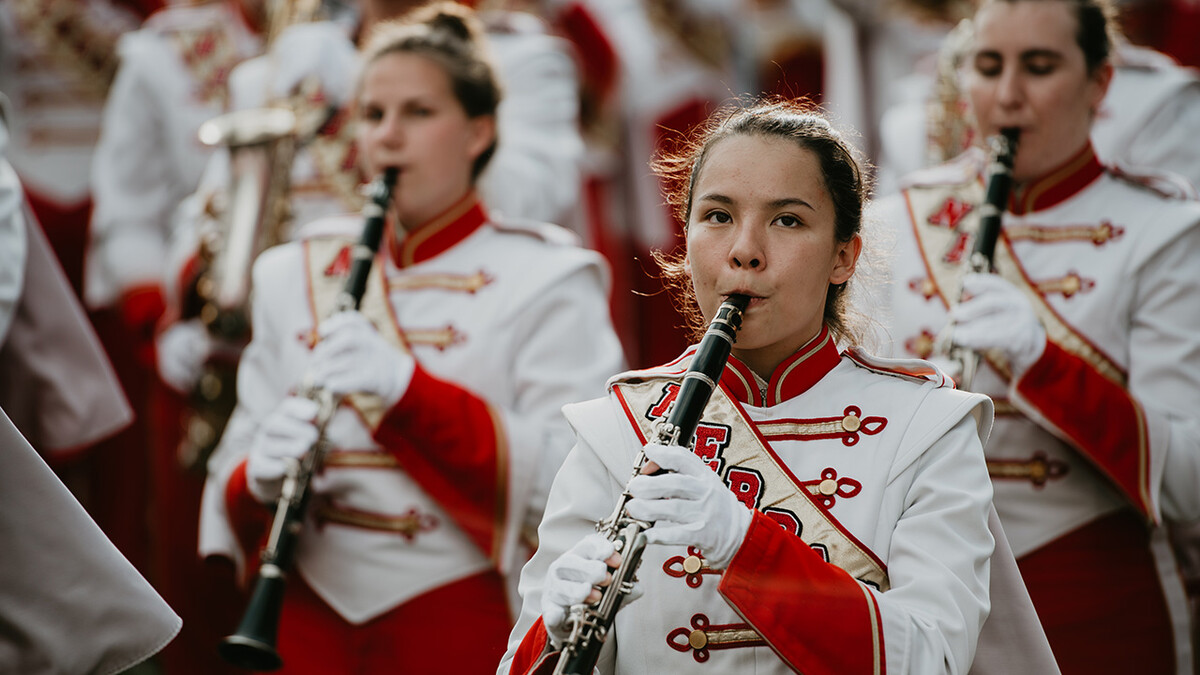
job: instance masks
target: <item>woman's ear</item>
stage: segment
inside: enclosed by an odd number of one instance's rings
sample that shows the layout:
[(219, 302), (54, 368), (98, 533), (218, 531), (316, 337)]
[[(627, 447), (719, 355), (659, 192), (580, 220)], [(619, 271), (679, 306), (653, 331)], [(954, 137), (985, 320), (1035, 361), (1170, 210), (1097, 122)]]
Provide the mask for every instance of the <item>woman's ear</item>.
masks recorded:
[(481, 155), (490, 146), (496, 141), (496, 118), (492, 115), (481, 115), (470, 120), (471, 137), (468, 149), (473, 160)]
[(835, 250), (834, 262), (828, 282), (834, 285), (839, 285), (846, 282), (853, 276), (858, 259), (861, 253), (863, 244), (861, 235), (856, 235), (846, 242), (839, 242)]
[(1108, 91), (1114, 72), (1114, 67), (1111, 62), (1106, 60), (1095, 69), (1095, 72), (1091, 75), (1092, 85), (1089, 95), (1090, 108), (1093, 115), (1098, 111), (1100, 106)]

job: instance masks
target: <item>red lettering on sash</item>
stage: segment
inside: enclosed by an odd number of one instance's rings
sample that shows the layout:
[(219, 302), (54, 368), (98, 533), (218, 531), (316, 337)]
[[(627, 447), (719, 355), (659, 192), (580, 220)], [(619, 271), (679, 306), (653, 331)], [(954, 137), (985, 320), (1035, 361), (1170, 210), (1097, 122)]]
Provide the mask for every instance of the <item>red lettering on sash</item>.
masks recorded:
[(723, 450), (728, 446), (730, 438), (730, 427), (722, 425), (700, 424), (696, 427), (694, 453), (706, 462), (710, 469), (720, 474), (724, 466)]
[(658, 401), (654, 404), (647, 413), (648, 419), (659, 419), (665, 416), (674, 402), (680, 390), (680, 385), (677, 383), (669, 383), (664, 387), (662, 395)]
[(763, 514), (781, 526), (786, 531), (797, 536), (801, 536), (803, 529), (803, 524), (795, 514), (788, 510), (775, 507), (769, 507), (762, 510)]
[(739, 467), (732, 467), (726, 477), (726, 483), (740, 501), (750, 509), (757, 509), (764, 491), (763, 476), (756, 470)]
[(972, 204), (967, 203), (954, 196), (950, 196), (935, 213), (928, 218), (928, 223), (932, 225), (953, 229), (957, 227), (962, 218), (974, 208)]

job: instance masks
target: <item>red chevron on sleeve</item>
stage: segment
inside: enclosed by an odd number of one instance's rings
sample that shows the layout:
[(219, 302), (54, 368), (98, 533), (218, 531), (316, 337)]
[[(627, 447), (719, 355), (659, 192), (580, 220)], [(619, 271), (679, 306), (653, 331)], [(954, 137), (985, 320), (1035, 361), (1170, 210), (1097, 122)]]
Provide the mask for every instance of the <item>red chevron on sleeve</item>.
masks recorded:
[(506, 514), (508, 448), (501, 421), (489, 404), (477, 395), (456, 384), (434, 377), (418, 364), (406, 393), (384, 416), (374, 434), (375, 440), (398, 459), (405, 471), (447, 511), (487, 556), (495, 559), (499, 556), (499, 542)]
[(1104, 474), (1108, 477), (1135, 508), (1150, 521), (1155, 518), (1149, 490), (1149, 442), (1144, 413), (1140, 405), (1125, 388), (1101, 374), (1083, 359), (1048, 341), (1043, 357), (1017, 382), (1018, 395), (1032, 406)]
[(719, 590), (741, 616), (762, 636), (781, 659), (795, 671), (811, 675), (882, 675), (886, 669), (881, 615), (872, 591), (837, 566), (827, 563), (802, 540), (786, 531), (760, 512), (755, 512), (753, 522), (741, 547), (721, 579)]

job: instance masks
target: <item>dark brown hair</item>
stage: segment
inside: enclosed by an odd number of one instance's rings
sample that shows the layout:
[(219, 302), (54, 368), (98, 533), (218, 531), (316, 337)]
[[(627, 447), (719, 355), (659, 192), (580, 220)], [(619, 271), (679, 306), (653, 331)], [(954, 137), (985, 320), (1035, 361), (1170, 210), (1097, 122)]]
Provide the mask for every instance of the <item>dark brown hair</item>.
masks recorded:
[[(417, 8), (396, 19), (380, 23), (371, 32), (363, 52), (362, 73), (383, 56), (394, 53), (419, 54), (439, 64), (450, 79), (455, 96), (470, 119), (495, 115), (502, 97), (502, 91), (496, 77), (487, 51), (483, 27), (472, 9), (458, 3), (441, 1)], [(472, 168), (472, 178), (478, 178), (496, 151), (497, 139), (493, 139), (493, 143), (476, 159)]]
[[(788, 141), (813, 153), (821, 166), (822, 181), (830, 196), (835, 210), (834, 236), (839, 243), (848, 242), (861, 232), (864, 206), (869, 192), (869, 181), (853, 147), (809, 101), (777, 98), (765, 98), (725, 106), (695, 130), (677, 147), (662, 151), (650, 165), (663, 182), (666, 199), (686, 229), (689, 221), (695, 184), (713, 146), (722, 139), (744, 135), (756, 135)], [(664, 281), (676, 297), (677, 306), (696, 338), (706, 329), (686, 268), (686, 252), (680, 250), (671, 255), (655, 250), (654, 257), (662, 270)], [(859, 331), (850, 325), (846, 303), (846, 282), (828, 287), (824, 319), (836, 338), (857, 341)]]

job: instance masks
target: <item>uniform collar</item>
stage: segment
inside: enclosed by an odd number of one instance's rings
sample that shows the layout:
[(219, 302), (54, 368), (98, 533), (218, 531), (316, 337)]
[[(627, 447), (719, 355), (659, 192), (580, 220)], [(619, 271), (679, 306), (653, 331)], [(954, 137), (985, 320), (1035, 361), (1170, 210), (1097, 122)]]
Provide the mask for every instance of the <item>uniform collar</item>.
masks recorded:
[(430, 221), (419, 227), (406, 233), (402, 240), (397, 241), (391, 227), (387, 231), (387, 244), (393, 261), (398, 267), (403, 268), (428, 260), (439, 255), (465, 239), (489, 219), (486, 210), (474, 191), (469, 191), (461, 200)]
[(1092, 145), (1089, 141), (1082, 149), (1061, 165), (1043, 176), (1020, 186), (1014, 186), (1013, 192), (1010, 198), (1009, 210), (1016, 215), (1023, 215), (1030, 212), (1043, 210), (1056, 205), (1075, 195), (1089, 185), (1105, 171), (1096, 156)]
[(821, 332), (778, 366), (768, 382), (764, 382), (746, 365), (734, 357), (729, 358), (720, 382), (730, 394), (742, 403), (758, 407), (773, 406), (793, 398), (807, 391), (839, 363), (840, 355), (828, 327), (823, 325)]

